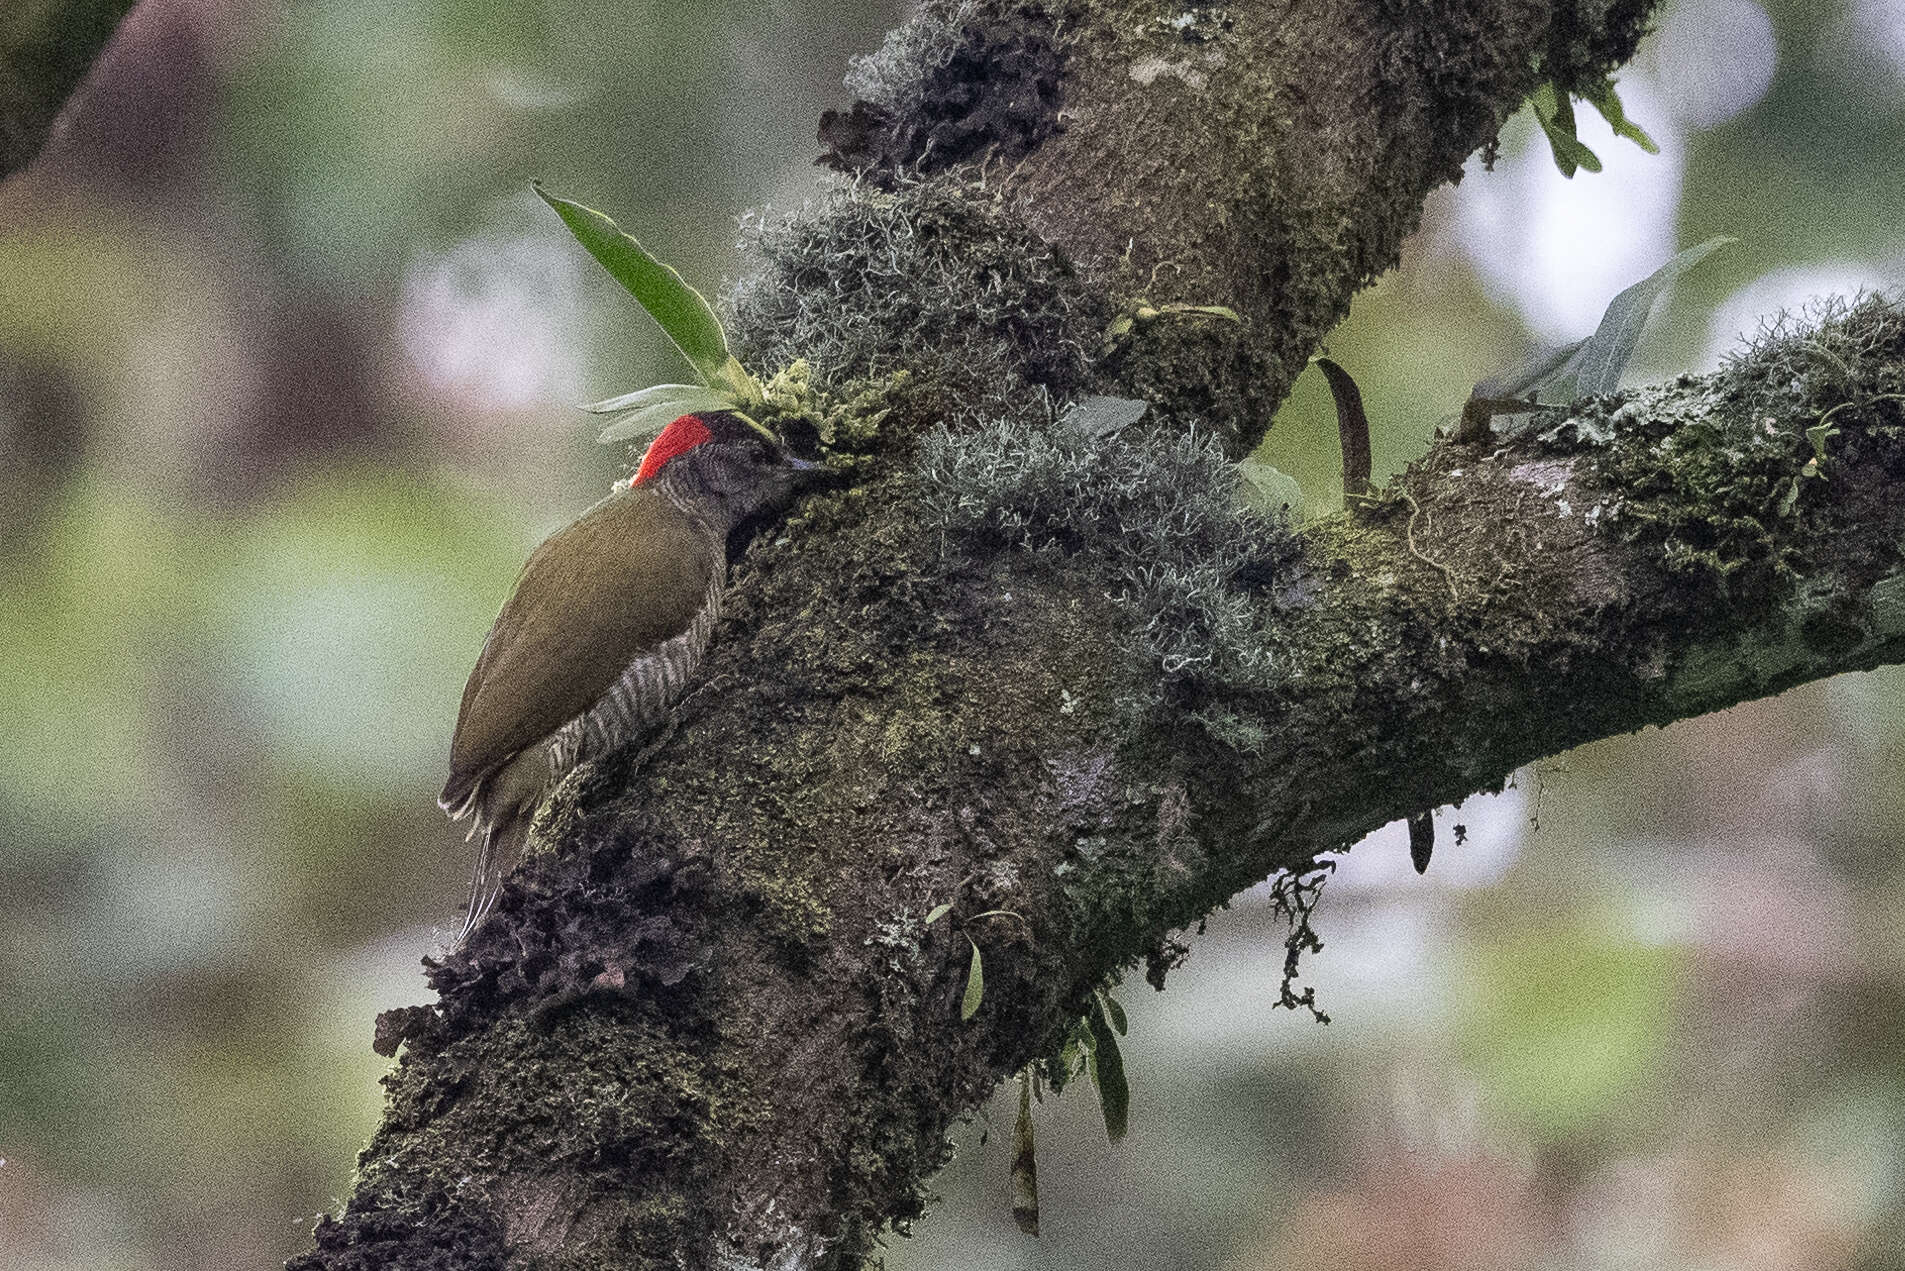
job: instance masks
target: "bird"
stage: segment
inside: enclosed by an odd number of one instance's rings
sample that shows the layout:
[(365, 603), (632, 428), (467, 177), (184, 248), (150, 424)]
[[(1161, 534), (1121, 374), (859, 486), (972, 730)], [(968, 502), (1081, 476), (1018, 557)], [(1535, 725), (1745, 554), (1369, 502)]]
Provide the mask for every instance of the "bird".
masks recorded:
[(460, 946), (486, 915), (500, 885), (501, 868), (518, 856), (540, 802), (570, 770), (644, 736), (663, 720), (694, 676), (719, 619), (729, 539), (736, 529), (786, 507), (817, 465), (798, 458), (765, 427), (739, 412), (711, 411), (677, 417), (650, 444), (633, 476), (533, 550), (483, 645), (464, 691), (450, 747), (450, 773), (438, 804), (455, 821), (471, 820), (470, 839), (481, 839), (463, 925), (452, 947)]

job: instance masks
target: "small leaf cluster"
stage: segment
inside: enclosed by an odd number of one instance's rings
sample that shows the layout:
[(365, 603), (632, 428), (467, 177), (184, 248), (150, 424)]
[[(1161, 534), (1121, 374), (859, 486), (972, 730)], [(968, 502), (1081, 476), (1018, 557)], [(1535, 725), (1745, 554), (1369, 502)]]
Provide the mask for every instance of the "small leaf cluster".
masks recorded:
[(1614, 392), (1636, 349), (1656, 302), (1672, 282), (1736, 239), (1722, 236), (1708, 239), (1682, 251), (1645, 278), (1620, 291), (1607, 306), (1594, 333), (1585, 339), (1539, 352), (1516, 367), (1476, 384), (1456, 435), (1461, 441), (1477, 441), (1486, 437), (1490, 416), (1525, 412), (1540, 403), (1564, 403)]
[(1543, 83), (1530, 94), (1529, 103), (1549, 143), (1556, 166), (1565, 177), (1572, 178), (1578, 168), (1599, 174), (1603, 165), (1597, 154), (1577, 138), (1573, 99), (1577, 97), (1595, 107), (1617, 135), (1631, 141), (1649, 154), (1659, 154), (1659, 147), (1643, 129), (1627, 118), (1613, 79), (1605, 78), (1583, 89), (1565, 90), (1552, 81)]
[[(1102, 1115), (1109, 1140), (1117, 1142), (1128, 1130), (1130, 1092), (1118, 1039), (1129, 1031), (1126, 1016), (1120, 1004), (1106, 990), (1093, 991), (1084, 1013), (1071, 1025), (1056, 1063), (1065, 1080), (1088, 1075), (1098, 1093)], [(1039, 1093), (1035, 1073), (1034, 1094)]]

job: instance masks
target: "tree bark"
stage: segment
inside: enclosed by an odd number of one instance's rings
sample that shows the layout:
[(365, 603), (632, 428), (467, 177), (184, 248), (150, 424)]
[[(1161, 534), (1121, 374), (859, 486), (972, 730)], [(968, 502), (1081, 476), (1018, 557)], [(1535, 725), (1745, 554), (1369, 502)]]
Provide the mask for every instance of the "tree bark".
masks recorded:
[[(1542, 80), (1590, 83), (1632, 52), (1647, 5), (1476, 0), (1213, 6), (934, 2), (852, 80), (865, 104), (823, 126), (836, 161), (862, 174), (814, 212), (761, 233), (761, 269), (733, 298), (735, 339), (761, 374), (806, 359), (772, 388), (779, 427), (824, 442), (838, 483), (756, 540), (736, 566), (716, 646), (673, 731), (638, 764), (627, 754), (572, 775), (539, 819), (534, 848), (470, 943), (432, 967), (440, 1004), (385, 1016), (380, 1044), (407, 1044), (346, 1209), (295, 1267), (855, 1266), (882, 1223), (913, 1220), (952, 1126), (1016, 1069), (1055, 1054), (1095, 988), (1142, 960), (1157, 985), (1183, 950), (1172, 934), (1275, 870), (1298, 870), (1391, 820), (1500, 785), (1519, 764), (1589, 741), (1899, 658), (1905, 647), (1905, 317), (1883, 301), (1825, 315), (1816, 330), (1766, 336), (1720, 374), (1579, 404), (1479, 446), (1441, 442), (1372, 505), (1297, 529), (1238, 509), (1233, 466), (1357, 288), (1392, 263), (1423, 202)], [(1101, 436), (1057, 411), (1088, 392), (1147, 400), (1144, 420)], [(960, 1020), (972, 946), (984, 952), (984, 1002)]]
[(136, 0), (14, 0), (0, 16), (0, 180), (27, 166), (41, 151), (62, 108), (79, 86)]

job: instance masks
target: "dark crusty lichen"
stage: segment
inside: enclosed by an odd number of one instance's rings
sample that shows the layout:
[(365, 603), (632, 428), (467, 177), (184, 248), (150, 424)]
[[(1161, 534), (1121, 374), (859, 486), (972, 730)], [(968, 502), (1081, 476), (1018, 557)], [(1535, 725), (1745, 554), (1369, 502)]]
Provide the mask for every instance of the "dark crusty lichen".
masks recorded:
[(890, 34), (879, 51), (855, 58), (845, 84), (857, 98), (849, 112), (828, 111), (822, 118), (818, 135), (828, 148), (821, 161), (841, 171), (862, 172), (879, 184), (891, 183), (901, 171), (937, 171), (971, 159), (1014, 159), (1031, 151), (1059, 126), (1062, 57), (1052, 21), (1035, 7), (1011, 4), (983, 6), (975, 0), (927, 0), (913, 18)]

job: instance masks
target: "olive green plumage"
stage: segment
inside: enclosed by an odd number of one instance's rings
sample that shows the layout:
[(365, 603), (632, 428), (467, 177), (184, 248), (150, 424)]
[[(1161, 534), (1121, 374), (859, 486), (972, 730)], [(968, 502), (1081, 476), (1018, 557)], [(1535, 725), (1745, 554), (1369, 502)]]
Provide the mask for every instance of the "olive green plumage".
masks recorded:
[(652, 487), (619, 489), (542, 543), (530, 557), (492, 629), (466, 686), (451, 747), (451, 775), (440, 800), (448, 808), (462, 804), (476, 783), (532, 743), (545, 738), (595, 704), (633, 661), (686, 631), (706, 599), (721, 561), (707, 531)]
[(494, 893), (493, 868), (515, 857), (542, 797), (573, 767), (642, 737), (661, 721), (693, 676), (718, 619), (729, 535), (745, 521), (786, 504), (805, 465), (756, 425), (735, 415), (685, 415), (655, 440), (634, 483), (619, 488), (541, 544), (531, 555), (487, 638), (466, 686), (451, 744), (450, 775), (438, 803), (456, 819), (472, 818), (472, 836), (483, 839), (461, 940), (482, 917)]

